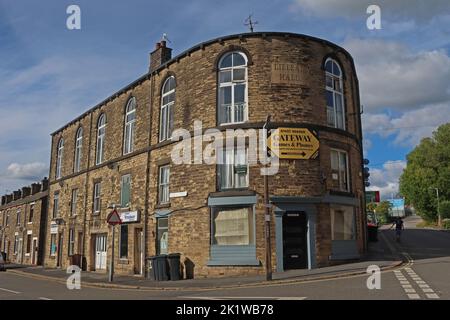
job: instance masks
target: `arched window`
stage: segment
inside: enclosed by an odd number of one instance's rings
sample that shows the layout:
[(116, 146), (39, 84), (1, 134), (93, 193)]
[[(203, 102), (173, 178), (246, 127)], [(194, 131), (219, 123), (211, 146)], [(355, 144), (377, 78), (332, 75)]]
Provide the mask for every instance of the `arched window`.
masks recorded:
[(99, 118), (98, 122), (97, 131), (97, 137), (96, 158), (96, 165), (100, 164), (103, 162), (104, 154), (104, 143), (105, 139), (106, 121), (106, 117), (103, 113)]
[(81, 126), (77, 131), (76, 135), (75, 148), (74, 170), (75, 173), (80, 171), (81, 160), (82, 154), (82, 148), (83, 130)]
[(160, 118), (160, 126), (159, 141), (163, 141), (169, 139), (171, 136), (173, 128), (173, 111), (175, 100), (175, 93), (176, 87), (175, 78), (171, 75), (165, 82), (162, 89), (161, 109)]
[(125, 112), (125, 120), (124, 135), (124, 139), (123, 154), (127, 154), (133, 152), (134, 137), (135, 133), (134, 134), (135, 129), (136, 117), (136, 100), (133, 96), (128, 102)]
[(218, 77), (219, 81), (218, 104), (218, 118), (219, 124), (226, 124), (243, 122), (248, 119), (247, 100), (247, 56), (241, 52), (230, 52), (222, 57), (219, 62), (219, 73)]
[(64, 146), (64, 142), (63, 138), (60, 138), (60, 139), (57, 146), (57, 150), (56, 169), (56, 179), (61, 178), (62, 170), (63, 152)]
[(327, 118), (327, 124), (332, 127), (335, 127), (341, 129), (345, 129), (345, 110), (343, 94), (343, 87), (342, 72), (340, 66), (334, 59), (328, 58), (325, 63), (326, 85)]

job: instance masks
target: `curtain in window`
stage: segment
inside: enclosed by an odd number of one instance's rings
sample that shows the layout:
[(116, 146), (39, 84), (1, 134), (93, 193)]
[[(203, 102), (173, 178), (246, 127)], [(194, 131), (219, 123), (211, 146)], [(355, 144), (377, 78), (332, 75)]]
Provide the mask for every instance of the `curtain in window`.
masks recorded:
[(252, 210), (248, 208), (241, 208), (237, 209), (229, 209), (216, 211), (213, 218), (214, 222), (214, 231), (213, 244), (220, 245), (246, 245), (253, 244), (253, 225), (254, 227)]

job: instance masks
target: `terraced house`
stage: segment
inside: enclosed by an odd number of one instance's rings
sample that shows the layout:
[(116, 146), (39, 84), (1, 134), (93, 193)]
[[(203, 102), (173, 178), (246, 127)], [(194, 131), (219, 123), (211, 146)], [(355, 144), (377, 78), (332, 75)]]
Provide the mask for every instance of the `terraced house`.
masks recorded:
[[(115, 271), (124, 274), (144, 274), (147, 269), (147, 257), (157, 254), (180, 252), (184, 277), (224, 276), (263, 273), (265, 264), (263, 178), (260, 172), (262, 164), (249, 162), (249, 138), (242, 147), (226, 147), (213, 150), (213, 155), (222, 162), (210, 165), (194, 156), (188, 163), (174, 163), (173, 151), (179, 144), (178, 128), (189, 132), (187, 153), (195, 154), (208, 146), (207, 138), (197, 144), (195, 138), (213, 129), (217, 132), (240, 129), (245, 133), (262, 128), (268, 115), (271, 115), (271, 128), (306, 129), (318, 140), (318, 152), (306, 159), (280, 159), (277, 173), (269, 177), (269, 190), (271, 206), (271, 240), (273, 269), (280, 272), (288, 269), (314, 268), (357, 258), (365, 249), (364, 189), (358, 80), (352, 58), (346, 50), (325, 40), (297, 34), (268, 32), (231, 35), (201, 43), (172, 58), (171, 51), (163, 40), (150, 55), (149, 72), (53, 133), (50, 173), (46, 266), (65, 267), (73, 263), (82, 264), (85, 269), (105, 273), (111, 258), (111, 247), (115, 246)], [(111, 239), (111, 230), (105, 219), (115, 205), (124, 220), (113, 245)], [(200, 130), (194, 130), (195, 122), (203, 124)]]
[(34, 183), (30, 186), (26, 186), (10, 194), (2, 196), (0, 208), (0, 252), (6, 253), (6, 260), (12, 263), (30, 265), (42, 265), (44, 262), (44, 258), (46, 246), (46, 238), (45, 234), (46, 230), (47, 212), (48, 180), (44, 179), (39, 183)]

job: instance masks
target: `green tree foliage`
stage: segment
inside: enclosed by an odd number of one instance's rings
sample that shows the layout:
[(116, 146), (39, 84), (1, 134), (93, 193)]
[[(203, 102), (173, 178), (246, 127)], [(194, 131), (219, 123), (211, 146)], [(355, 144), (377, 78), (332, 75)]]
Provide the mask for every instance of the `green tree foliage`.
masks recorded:
[(411, 204), (416, 208), (419, 215), (427, 221), (437, 221), (437, 199), (435, 187), (439, 189), (440, 199), (442, 201), (450, 199), (450, 123), (441, 126), (434, 132), (432, 137), (423, 139), (420, 143), (407, 157), (407, 165), (400, 178), (400, 192), (406, 199), (406, 204)]
[(389, 201), (381, 201), (377, 206), (375, 209), (375, 213), (377, 214), (378, 218), (381, 223), (385, 223), (389, 222), (389, 216), (390, 218), (389, 212), (392, 205)]
[(440, 202), (440, 207), (439, 205), (440, 212), (442, 219), (450, 219), (450, 201), (446, 200)]

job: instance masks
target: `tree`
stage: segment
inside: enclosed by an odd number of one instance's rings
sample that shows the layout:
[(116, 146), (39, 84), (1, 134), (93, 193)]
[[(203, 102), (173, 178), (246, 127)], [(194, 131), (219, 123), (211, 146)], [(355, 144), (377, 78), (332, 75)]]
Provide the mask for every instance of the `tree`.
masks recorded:
[(391, 206), (393, 205), (388, 201), (381, 201), (377, 206), (375, 209), (375, 212), (378, 216), (381, 223), (385, 223), (389, 221), (390, 213), (389, 215)]
[(416, 208), (419, 215), (427, 221), (437, 221), (437, 200), (435, 187), (439, 189), (440, 201), (450, 200), (450, 122), (439, 127), (433, 134), (431, 138), (424, 138), (420, 143), (407, 157), (407, 166), (404, 170), (400, 178), (400, 192), (405, 198), (407, 204), (411, 204)]
[(442, 219), (450, 219), (450, 201), (446, 200), (441, 202), (440, 203), (439, 208)]

